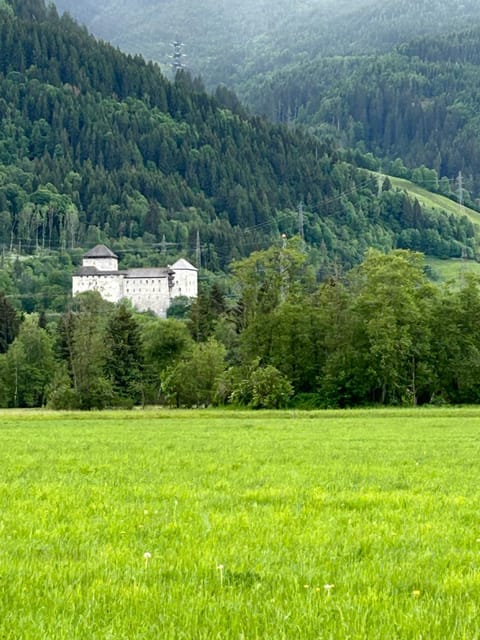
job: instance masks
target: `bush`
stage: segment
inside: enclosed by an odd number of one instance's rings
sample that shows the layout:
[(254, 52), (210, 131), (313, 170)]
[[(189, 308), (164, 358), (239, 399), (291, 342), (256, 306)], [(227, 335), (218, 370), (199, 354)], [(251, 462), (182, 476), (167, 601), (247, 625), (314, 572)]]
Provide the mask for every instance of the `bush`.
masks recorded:
[(291, 384), (279, 370), (269, 364), (267, 367), (252, 368), (247, 379), (244, 379), (239, 382), (231, 395), (231, 400), (233, 403), (244, 404), (256, 409), (265, 408), (278, 408), (285, 407), (293, 393), (293, 388)]

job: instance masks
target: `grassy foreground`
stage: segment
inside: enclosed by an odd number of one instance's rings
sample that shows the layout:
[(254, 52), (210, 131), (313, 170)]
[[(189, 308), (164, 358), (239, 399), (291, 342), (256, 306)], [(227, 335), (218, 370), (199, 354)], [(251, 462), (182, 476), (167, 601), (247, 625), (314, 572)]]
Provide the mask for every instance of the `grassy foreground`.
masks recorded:
[(471, 639), (480, 637), (480, 408), (389, 411), (313, 412), (165, 412), (94, 413), (0, 412), (0, 636), (1, 640), (82, 639), (382, 639)]

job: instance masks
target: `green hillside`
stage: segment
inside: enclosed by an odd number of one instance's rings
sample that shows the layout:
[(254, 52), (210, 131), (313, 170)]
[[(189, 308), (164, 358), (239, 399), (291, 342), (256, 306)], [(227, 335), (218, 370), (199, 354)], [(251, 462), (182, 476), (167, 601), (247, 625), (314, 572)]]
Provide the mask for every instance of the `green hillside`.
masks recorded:
[(273, 121), (302, 124), (314, 129), (318, 136), (333, 135), (343, 147), (364, 149), (391, 163), (400, 157), (409, 169), (423, 165), (435, 169), (439, 176), (454, 180), (461, 170), (465, 178), (465, 186), (474, 201), (480, 194), (478, 94), (480, 0), (466, 2), (369, 0), (361, 2), (318, 0), (295, 3), (248, 0), (240, 4), (225, 0), (220, 4), (205, 0), (194, 7), (186, 1), (162, 3), (155, 7), (142, 0), (131, 3), (106, 2), (97, 7), (59, 0), (58, 7), (79, 17), (97, 34), (131, 51), (138, 51), (169, 66), (172, 40), (177, 37), (184, 42), (185, 62), (194, 75), (200, 73), (210, 88), (222, 81), (233, 87), (253, 112), (263, 114)]
[[(0, 287), (24, 303), (28, 310), (60, 305), (59, 290), (64, 292), (69, 272), (85, 248), (104, 241), (121, 256), (123, 267), (165, 263), (182, 254), (210, 271), (226, 270), (231, 261), (281, 242), (282, 233), (289, 237), (301, 234), (319, 279), (359, 263), (370, 246), (386, 252), (397, 246), (442, 258), (477, 255), (477, 233), (471, 221), (412, 205), (409, 197), (400, 192), (379, 192), (376, 178), (356, 165), (356, 156), (340, 152), (333, 141), (314, 139), (301, 129), (272, 124), (261, 118), (248, 116), (233, 94), (224, 89), (209, 97), (199, 82), (182, 72), (170, 83), (157, 66), (96, 41), (67, 16), (60, 17), (38, 0), (13, 0), (0, 6), (0, 237), (3, 268), (0, 272)], [(63, 262), (52, 260), (52, 251), (61, 251)], [(28, 254), (32, 261), (19, 260)]]
[(475, 224), (480, 226), (480, 213), (477, 211), (452, 200), (440, 194), (431, 192), (408, 180), (391, 176), (388, 177), (394, 188), (404, 191), (412, 197), (417, 199), (423, 206), (433, 209), (437, 209), (456, 216), (465, 216)]
[[(480, 212), (462, 205), (440, 194), (432, 192), (408, 180), (382, 174), (374, 173), (381, 184), (387, 177), (393, 188), (407, 194), (412, 200), (416, 200), (423, 206), (435, 212), (444, 212), (459, 218), (466, 216), (476, 227), (480, 225)], [(480, 276), (480, 262), (456, 258), (442, 259), (427, 256), (426, 261), (434, 278), (445, 281), (458, 280), (468, 273), (473, 273)]]
[(458, 286), (467, 274), (473, 274), (480, 278), (480, 262), (472, 260), (453, 259), (443, 260), (437, 258), (427, 257), (426, 262), (431, 271), (431, 274), (435, 280), (439, 280), (445, 282), (455, 282)]

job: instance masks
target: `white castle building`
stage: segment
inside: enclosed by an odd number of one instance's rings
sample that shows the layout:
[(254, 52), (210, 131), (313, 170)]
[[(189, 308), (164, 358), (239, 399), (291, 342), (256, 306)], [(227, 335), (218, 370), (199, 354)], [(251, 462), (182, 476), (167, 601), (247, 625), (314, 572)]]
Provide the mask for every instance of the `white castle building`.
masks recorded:
[(98, 291), (105, 300), (116, 303), (127, 298), (138, 311), (151, 311), (161, 317), (165, 317), (168, 309), (173, 299), (180, 296), (191, 298), (196, 298), (198, 294), (198, 270), (186, 260), (181, 259), (170, 266), (162, 268), (136, 268), (118, 271), (118, 257), (104, 245), (98, 245), (83, 256), (82, 267), (73, 275), (72, 290), (73, 296), (86, 291)]

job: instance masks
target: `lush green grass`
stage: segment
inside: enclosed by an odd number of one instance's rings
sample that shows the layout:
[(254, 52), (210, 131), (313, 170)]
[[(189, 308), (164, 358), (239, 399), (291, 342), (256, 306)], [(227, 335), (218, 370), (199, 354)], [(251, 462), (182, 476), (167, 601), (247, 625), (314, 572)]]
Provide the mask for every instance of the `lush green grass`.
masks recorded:
[(393, 187), (405, 191), (418, 200), (423, 205), (435, 209), (439, 209), (453, 215), (465, 215), (475, 224), (480, 224), (480, 213), (474, 210), (459, 204), (442, 195), (431, 192), (410, 181), (396, 177), (388, 176)]
[(429, 256), (426, 256), (425, 261), (432, 269), (435, 275), (442, 281), (461, 281), (462, 275), (469, 273), (480, 275), (480, 263), (472, 260), (451, 259), (443, 260)]
[[(442, 195), (433, 193), (408, 180), (399, 178), (392, 176), (388, 176), (388, 178), (394, 188), (404, 191), (417, 200), (424, 206), (458, 216), (467, 216), (471, 222), (476, 225), (480, 225), (480, 213), (474, 210), (459, 204)], [(437, 277), (444, 281), (451, 280), (457, 280), (464, 273), (469, 272), (480, 274), (480, 263), (473, 260), (450, 259), (446, 260), (426, 256), (426, 261), (432, 268)], [(374, 173), (378, 177), (384, 177), (384, 174)]]
[(68, 414), (0, 412), (0, 636), (1, 640), (54, 639), (292, 639), (471, 639), (480, 637), (480, 409), (428, 409), (306, 413), (166, 412)]

